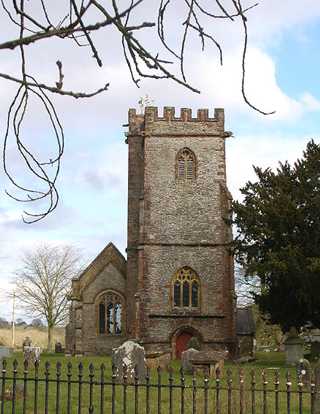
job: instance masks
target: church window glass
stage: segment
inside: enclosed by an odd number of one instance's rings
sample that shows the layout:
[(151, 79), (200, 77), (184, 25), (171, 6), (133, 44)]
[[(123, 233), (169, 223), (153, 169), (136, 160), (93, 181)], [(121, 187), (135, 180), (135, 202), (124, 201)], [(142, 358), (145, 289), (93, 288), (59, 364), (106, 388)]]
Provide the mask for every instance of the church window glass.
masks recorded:
[(122, 308), (121, 303), (117, 303), (114, 308), (115, 316), (115, 334), (121, 334), (121, 326)]
[(198, 307), (198, 301), (199, 291), (198, 286), (199, 286), (197, 281), (195, 279), (192, 283), (191, 302), (192, 307)]
[(177, 155), (176, 166), (176, 175), (179, 180), (185, 181), (189, 181), (195, 179), (196, 175), (196, 158), (194, 153), (188, 148), (184, 148), (179, 151)]
[(107, 310), (107, 333), (111, 334), (114, 333), (114, 307), (113, 303), (108, 303)]
[(180, 306), (181, 298), (181, 289), (180, 285), (181, 285), (180, 281), (176, 281), (174, 284), (174, 306)]
[(100, 299), (98, 310), (99, 314), (98, 316), (99, 332), (100, 334), (117, 335), (121, 334), (123, 331), (123, 302), (120, 296), (113, 292), (106, 292)]
[(183, 267), (176, 272), (173, 278), (173, 306), (180, 308), (198, 308), (200, 302), (199, 298), (200, 294), (200, 281), (198, 276), (195, 271), (188, 267)]
[(183, 284), (183, 307), (188, 307), (189, 305), (189, 282), (187, 281), (186, 280)]
[(105, 332), (105, 307), (104, 303), (100, 303), (99, 306), (99, 333), (101, 334)]

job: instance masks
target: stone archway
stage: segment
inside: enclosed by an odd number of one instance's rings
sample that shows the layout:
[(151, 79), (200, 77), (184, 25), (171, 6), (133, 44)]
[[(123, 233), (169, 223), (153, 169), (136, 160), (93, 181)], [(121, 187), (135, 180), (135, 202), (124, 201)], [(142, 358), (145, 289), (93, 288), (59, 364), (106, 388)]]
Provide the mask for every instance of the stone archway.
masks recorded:
[(171, 342), (172, 344), (172, 353), (173, 357), (177, 359), (181, 359), (181, 353), (187, 349), (187, 345), (189, 341), (192, 337), (196, 337), (201, 343), (201, 336), (198, 331), (191, 327), (187, 326), (183, 327), (181, 327), (173, 333)]

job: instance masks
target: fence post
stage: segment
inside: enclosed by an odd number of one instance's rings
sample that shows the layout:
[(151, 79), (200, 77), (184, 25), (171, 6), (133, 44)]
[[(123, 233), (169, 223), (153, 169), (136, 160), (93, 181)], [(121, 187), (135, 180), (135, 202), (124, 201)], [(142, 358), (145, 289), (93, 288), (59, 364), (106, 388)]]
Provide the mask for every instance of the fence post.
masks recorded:
[(18, 366), (18, 361), (15, 359), (13, 362), (13, 377), (12, 394), (12, 414), (15, 414), (16, 400), (16, 391)]
[(112, 383), (111, 400), (111, 414), (115, 414), (115, 405), (116, 393), (115, 395), (116, 389), (116, 379), (117, 377), (116, 372), (116, 368), (114, 364), (112, 364)]
[(240, 410), (240, 414), (244, 414), (245, 413), (244, 408), (244, 370), (241, 368), (239, 372), (239, 386)]
[[(169, 414), (172, 414), (173, 412), (173, 371), (172, 367), (169, 367)], [(149, 412), (148, 410), (146, 414), (149, 414)]]
[(71, 412), (71, 388), (72, 370), (72, 363), (70, 362), (68, 362), (67, 367), (67, 414), (70, 414)]
[(195, 374), (195, 370), (196, 369), (192, 368), (192, 408), (192, 414), (196, 414), (197, 412), (197, 387)]
[(100, 366), (100, 413), (103, 414), (104, 412), (104, 389), (105, 383), (104, 385), (105, 379), (105, 365), (102, 363)]
[(89, 366), (89, 414), (93, 414), (94, 410), (93, 395), (94, 377), (95, 373), (95, 369), (93, 363), (90, 363)]
[(314, 380), (315, 385), (314, 394), (314, 403), (313, 407), (314, 409), (313, 414), (320, 414), (320, 363), (318, 362), (315, 367), (314, 372), (314, 376), (315, 382)]
[(134, 368), (134, 405), (135, 407), (134, 412), (135, 414), (139, 414), (139, 376), (137, 364)]
[(61, 374), (61, 367), (62, 365), (60, 361), (59, 360), (56, 364), (56, 414), (60, 414), (60, 398)]
[(232, 413), (232, 372), (230, 368), (228, 368), (227, 373), (227, 398), (228, 402), (227, 409), (227, 413), (230, 414)]
[(49, 408), (48, 409), (49, 399), (49, 379), (50, 373), (49, 371), (50, 367), (50, 363), (47, 361), (45, 364), (45, 414), (48, 414)]
[(183, 414), (185, 413), (185, 402), (184, 398), (185, 388), (185, 384), (184, 371), (182, 367), (180, 369), (180, 380), (181, 394), (180, 409), (180, 413)]
[(216, 414), (220, 414), (220, 369), (218, 366), (215, 371), (216, 381), (216, 387), (215, 385), (216, 391)]
[(251, 414), (255, 414), (256, 410), (255, 411), (256, 405), (256, 400), (255, 396), (256, 386), (256, 377), (254, 369), (253, 371), (252, 369), (250, 374), (251, 376)]
[(26, 414), (26, 406), (27, 402), (26, 401), (27, 397), (27, 393), (28, 375), (28, 359), (24, 360), (24, 364), (23, 381), (23, 414)]

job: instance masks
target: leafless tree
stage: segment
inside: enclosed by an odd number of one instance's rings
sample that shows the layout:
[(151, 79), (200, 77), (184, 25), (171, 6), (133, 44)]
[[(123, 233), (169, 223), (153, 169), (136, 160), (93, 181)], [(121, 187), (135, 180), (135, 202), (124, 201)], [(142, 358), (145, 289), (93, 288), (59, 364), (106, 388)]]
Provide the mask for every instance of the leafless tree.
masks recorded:
[(71, 285), (71, 279), (78, 276), (81, 269), (81, 262), (79, 254), (75, 248), (69, 246), (59, 247), (53, 247), (48, 245), (44, 245), (30, 252), (26, 252), (23, 256), (21, 269), (17, 271), (15, 281), (15, 289), (17, 298), (23, 309), (27, 312), (27, 316), (46, 320), (48, 333), (48, 349), (52, 349), (52, 336), (53, 328), (58, 325), (63, 324), (68, 314), (68, 305), (67, 296), (70, 291)]
[[(178, 4), (175, 0), (154, 0), (157, 6), (157, 16), (150, 16), (150, 21), (141, 21), (141, 7), (151, 0), (113, 0), (106, 2), (99, 0), (67, 0), (54, 2), (54, 7), (46, 0), (31, 1), (19, 0), (0, 0), (3, 11), (9, 21), (18, 31), (17, 37), (0, 43), (0, 51), (18, 52), (21, 63), (20, 76), (9, 73), (0, 73), (0, 77), (17, 85), (17, 89), (8, 111), (6, 130), (4, 139), (3, 156), (4, 170), (15, 190), (6, 193), (13, 199), (25, 203), (47, 200), (49, 205), (40, 213), (24, 211), (24, 222), (31, 223), (40, 220), (55, 209), (59, 200), (59, 196), (56, 185), (60, 169), (61, 158), (64, 151), (64, 131), (53, 102), (52, 95), (63, 95), (78, 99), (91, 98), (108, 90), (110, 84), (107, 82), (95, 91), (87, 92), (68, 90), (64, 88), (63, 62), (57, 59), (57, 81), (54, 85), (46, 83), (35, 77), (36, 63), (29, 59), (29, 45), (57, 39), (74, 42), (75, 47), (87, 46), (98, 67), (103, 65), (101, 54), (96, 45), (96, 34), (105, 31), (106, 40), (111, 31), (118, 34), (121, 40), (124, 58), (134, 84), (139, 87), (140, 78), (169, 79), (195, 92), (200, 92), (186, 80), (185, 55), (188, 45), (190, 33), (193, 32), (199, 37), (202, 50), (208, 42), (217, 50), (219, 63), (223, 65), (223, 49), (219, 42), (209, 30), (218, 21), (235, 22), (240, 19), (243, 31), (242, 71), (242, 95), (245, 102), (253, 109), (263, 114), (267, 114), (249, 101), (245, 91), (245, 67), (248, 38), (248, 12), (258, 5), (253, 4), (243, 7), (243, 0), (213, 0), (209, 8), (204, 0), (183, 0), (179, 5), (179, 17), (183, 22), (181, 28), (181, 41), (178, 50), (168, 42), (166, 19), (169, 8)], [(30, 96), (39, 99), (49, 117), (56, 141), (56, 149), (54, 154), (46, 160), (41, 159), (22, 138), (21, 132), (25, 116), (30, 104)], [(17, 149), (24, 163), (43, 187), (30, 187), (21, 183), (9, 167), (7, 158), (8, 142), (11, 138), (16, 142)], [(147, 30), (155, 30), (164, 50), (157, 51), (143, 45), (138, 34)], [(170, 54), (171, 58), (161, 58), (160, 53)], [(175, 32), (179, 29), (176, 23)], [(176, 65), (179, 69), (175, 74)]]

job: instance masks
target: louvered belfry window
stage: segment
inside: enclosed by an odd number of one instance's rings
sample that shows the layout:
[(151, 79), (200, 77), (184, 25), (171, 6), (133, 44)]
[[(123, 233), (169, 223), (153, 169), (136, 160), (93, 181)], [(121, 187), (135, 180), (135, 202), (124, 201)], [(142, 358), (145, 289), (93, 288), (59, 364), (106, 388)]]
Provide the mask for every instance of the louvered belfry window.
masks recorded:
[(173, 307), (180, 308), (198, 308), (200, 303), (200, 280), (198, 276), (194, 270), (189, 267), (185, 266), (177, 271), (174, 276), (172, 281), (173, 297)]
[(176, 174), (178, 179), (184, 181), (189, 181), (195, 179), (196, 175), (196, 158), (194, 153), (188, 148), (183, 148), (178, 152), (177, 159)]

